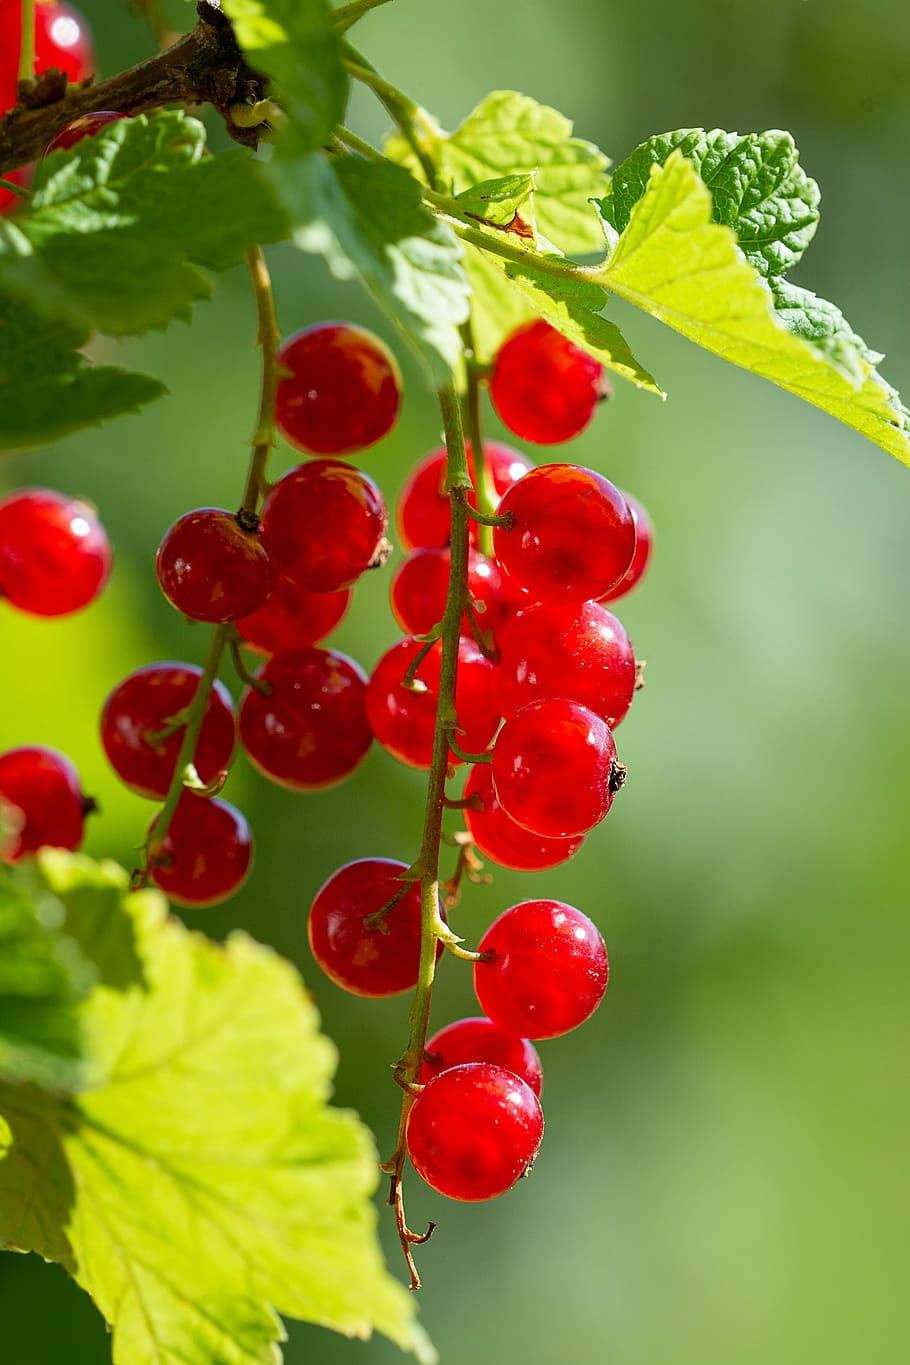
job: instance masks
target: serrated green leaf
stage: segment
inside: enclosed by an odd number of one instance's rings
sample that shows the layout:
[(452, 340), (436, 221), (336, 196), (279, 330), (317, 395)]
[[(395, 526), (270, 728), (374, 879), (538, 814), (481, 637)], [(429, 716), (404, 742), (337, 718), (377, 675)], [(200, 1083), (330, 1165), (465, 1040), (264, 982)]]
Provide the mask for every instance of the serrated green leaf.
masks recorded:
[(319, 156), (282, 168), (284, 193), (295, 223), (294, 240), (304, 250), (324, 254), (334, 274), (342, 279), (358, 275), (431, 368), (436, 383), (447, 383), (462, 357), (457, 327), (467, 318), (469, 286), (461, 264), (462, 248), (452, 232), (423, 205), (420, 186), (402, 166), (370, 162), (355, 156), (338, 156), (329, 163)]
[(515, 235), (535, 241), (537, 237), (533, 203), (535, 176), (531, 173), (522, 173), (481, 182), (457, 195), (456, 199), (461, 212), (495, 226), (510, 229)]
[(867, 356), (858, 355), (861, 376), (856, 384), (816, 345), (787, 328), (774, 312), (769, 286), (744, 259), (731, 229), (713, 222), (711, 195), (682, 151), (676, 148), (662, 165), (652, 166), (647, 189), (633, 209), (627, 225), (605, 266), (594, 276), (607, 288), (723, 358), (761, 375), (850, 425), (903, 461), (910, 464), (910, 421), (894, 390), (879, 377)]
[(282, 1331), (276, 1310), (364, 1338), (375, 1328), (428, 1362), (433, 1355), (413, 1317), (413, 1300), (382, 1268), (370, 1199), (378, 1172), (369, 1137), (354, 1116), (326, 1105), (336, 1054), (319, 1031), (315, 1009), (291, 966), (241, 933), (218, 946), (169, 919), (158, 893), (127, 894), (127, 875), (114, 865), (56, 852), (42, 855), (45, 883), (67, 909), (66, 927), (100, 968), (102, 979), (79, 1011), (85, 1054), (95, 1080), (80, 1093), (62, 1098), (29, 1086), (0, 1084), (0, 1110), (10, 1135), (0, 1141), (0, 1242), (61, 1262), (92, 1297), (113, 1329), (113, 1365), (275, 1365)]
[(287, 234), (287, 220), (270, 188), (263, 167), (240, 148), (215, 157), (204, 157), (204, 128), (181, 112), (172, 111), (119, 121), (68, 150), (54, 153), (38, 165), (30, 208), (0, 226), (0, 279), (4, 287), (43, 311), (55, 313), (81, 326), (115, 335), (135, 334), (191, 315), (192, 304), (211, 295), (211, 283), (204, 270), (222, 270), (242, 260), (251, 243), (273, 241)]
[(633, 208), (647, 188), (652, 165), (662, 165), (676, 148), (689, 159), (711, 193), (713, 219), (733, 228), (745, 256), (761, 274), (770, 277), (784, 273), (798, 262), (815, 233), (819, 217), (819, 189), (801, 168), (792, 135), (780, 130), (742, 135), (721, 130), (683, 129), (649, 138), (615, 169), (609, 192), (600, 205), (605, 220), (621, 233), (626, 228)]

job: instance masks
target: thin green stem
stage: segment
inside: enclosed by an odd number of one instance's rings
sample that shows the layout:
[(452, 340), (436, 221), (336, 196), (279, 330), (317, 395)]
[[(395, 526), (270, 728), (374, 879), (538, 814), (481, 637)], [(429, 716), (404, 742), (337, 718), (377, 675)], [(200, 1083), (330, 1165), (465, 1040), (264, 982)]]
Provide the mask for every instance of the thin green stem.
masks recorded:
[[(496, 506), (495, 494), (482, 440), (480, 405), (480, 379), (476, 360), (473, 328), (470, 316), (460, 329), (466, 356), (466, 388), (463, 400), (465, 430), (473, 452), (476, 496), (478, 510), (485, 515), (494, 515)], [(492, 558), (492, 526), (483, 523), (480, 530), (479, 545), (482, 553)]]
[(275, 415), (278, 378), (277, 350), (280, 338), (269, 271), (261, 248), (254, 246), (247, 252), (247, 264), (257, 312), (257, 341), (262, 353), (262, 371), (259, 408), (256, 427), (252, 440), (253, 449), (241, 507), (242, 511), (255, 513), (260, 496), (266, 491), (266, 472), (269, 455), (275, 440)]
[(390, 2), (388, 0), (351, 0), (351, 2), (338, 8), (332, 16), (335, 27), (339, 31), (344, 32), (357, 22), (371, 10)]
[(437, 184), (435, 164), (423, 140), (434, 134), (423, 111), (411, 98), (384, 78), (358, 53), (348, 45), (349, 56), (345, 58), (345, 67), (350, 75), (373, 91), (398, 126), (420, 164), (431, 192), (435, 192)]
[(4, 189), (23, 199), (27, 199), (31, 197), (31, 191), (28, 189), (0, 176), (0, 188)]
[(450, 212), (451, 200), (446, 208), (441, 208), (437, 201), (446, 196), (428, 195), (425, 191), (425, 197), (440, 219), (448, 224), (461, 239), (480, 249), (510, 262), (559, 279), (599, 284), (604, 288), (604, 281), (598, 277), (603, 265), (583, 266), (569, 260), (553, 256), (547, 256), (517, 245), (513, 245), (506, 233), (498, 235), (470, 226)]
[(385, 162), (389, 160), (369, 143), (343, 125), (337, 125), (335, 131), (337, 140), (352, 150), (359, 153), (367, 159), (377, 162)]
[(19, 81), (27, 81), (32, 79), (34, 75), (34, 55), (35, 37), (34, 0), (21, 0), (21, 39), (18, 77)]

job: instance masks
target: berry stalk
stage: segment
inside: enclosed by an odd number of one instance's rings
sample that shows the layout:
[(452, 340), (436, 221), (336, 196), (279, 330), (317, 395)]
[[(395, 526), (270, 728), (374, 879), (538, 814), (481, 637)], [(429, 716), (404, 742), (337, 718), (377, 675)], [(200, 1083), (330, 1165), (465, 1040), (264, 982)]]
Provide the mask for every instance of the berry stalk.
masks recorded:
[(35, 31), (34, 0), (20, 0), (21, 14), (21, 26), (20, 55), (18, 77), (20, 81), (28, 81), (34, 76)]

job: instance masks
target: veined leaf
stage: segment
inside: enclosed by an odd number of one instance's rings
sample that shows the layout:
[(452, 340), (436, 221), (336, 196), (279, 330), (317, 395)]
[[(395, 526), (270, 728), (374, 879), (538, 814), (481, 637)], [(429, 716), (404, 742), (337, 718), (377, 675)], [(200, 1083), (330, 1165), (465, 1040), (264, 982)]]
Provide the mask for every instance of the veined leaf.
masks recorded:
[(457, 202), (462, 212), (494, 226), (510, 231), (514, 235), (537, 242), (536, 224), (533, 206), (533, 195), (535, 187), (535, 176), (529, 172), (481, 182), (457, 195)]

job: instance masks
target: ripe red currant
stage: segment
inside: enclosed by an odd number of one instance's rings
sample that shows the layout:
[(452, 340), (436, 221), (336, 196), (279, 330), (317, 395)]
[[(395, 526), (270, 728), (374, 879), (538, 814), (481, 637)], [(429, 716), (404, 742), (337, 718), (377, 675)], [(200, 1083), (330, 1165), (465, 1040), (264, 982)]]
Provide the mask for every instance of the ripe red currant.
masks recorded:
[(298, 331), (283, 342), (277, 354), (280, 373), (277, 395), (277, 424), (283, 436), (295, 447), (307, 453), (336, 456), (367, 448), (389, 433), (397, 418), (401, 399), (401, 374), (394, 356), (380, 339), (363, 328), (348, 323), (326, 322)]
[(457, 1200), (475, 1202), (497, 1197), (512, 1187), (534, 1162), (543, 1134), (543, 1116), (539, 1101), (531, 1088), (512, 1072), (486, 1062), (455, 1066), (432, 1078), (413, 1102), (408, 1118), (406, 1138), (409, 1156), (419, 1175), (437, 1192)]
[[(408, 870), (405, 863), (385, 858), (366, 858), (349, 863), (334, 873), (316, 894), (307, 926), (310, 946), (316, 961), (333, 982), (354, 995), (373, 997), (390, 996), (413, 988), (418, 978), (421, 936), (421, 895), (419, 882), (404, 883), (400, 876)], [(364, 922), (396, 898), (400, 897), (380, 920), (371, 925)]]
[(474, 964), (475, 993), (485, 1013), (504, 1030), (529, 1038), (542, 1039), (563, 1035), (582, 1024), (597, 1008), (608, 985), (609, 963), (603, 939), (595, 924), (580, 911), (559, 901), (539, 900), (520, 903), (503, 912), (485, 932), (478, 949), (485, 956)]
[[(200, 908), (217, 904), (234, 894), (244, 883), (250, 871), (253, 854), (253, 842), (247, 821), (237, 809), (223, 800), (202, 796), (187, 790), (183, 792), (163, 841), (154, 852), (150, 871), (153, 882), (172, 900), (180, 905)], [(148, 835), (153, 841), (155, 826), (153, 822)]]
[(504, 424), (519, 437), (540, 444), (563, 443), (578, 435), (589, 423), (600, 400), (609, 394), (601, 364), (543, 320), (527, 324), (512, 333), (499, 350), (490, 380), (490, 395), (497, 412)]
[(273, 548), (282, 574), (311, 591), (328, 592), (349, 586), (380, 557), (387, 520), (386, 507), (378, 487), (365, 473), (339, 461), (317, 460), (290, 470), (272, 488), (263, 504), (262, 527)]
[(223, 509), (203, 508), (183, 514), (165, 533), (156, 554), (156, 573), (161, 590), (172, 605), (190, 619), (215, 623), (225, 623), (249, 615), (263, 605), (272, 591), (277, 572), (268, 542), (256, 531), (245, 529), (235, 515)]
[(312, 592), (280, 574), (271, 596), (259, 610), (236, 621), (236, 627), (250, 648), (265, 654), (309, 648), (333, 631), (343, 618), (350, 603), (352, 593), (348, 589), (332, 592)]
[[(447, 471), (447, 453), (444, 447), (432, 451), (420, 461), (403, 485), (397, 504), (397, 521), (401, 540), (406, 548), (439, 548), (448, 544), (451, 535), (449, 501), (444, 489)], [(527, 456), (501, 443), (484, 440), (483, 449), (494, 491), (500, 497), (520, 478), (534, 466)], [(470, 443), (466, 444), (470, 476), (476, 481), (476, 469)], [(472, 541), (476, 542), (477, 534), (476, 526), (471, 525)], [(476, 495), (472, 492), (468, 498), (472, 506), (476, 506)]]
[[(423, 647), (420, 642), (409, 637), (398, 642), (382, 656), (371, 675), (367, 695), (367, 712), (373, 733), (380, 743), (403, 763), (420, 768), (429, 768), (431, 764), (441, 666), (441, 642), (437, 641), (417, 666), (415, 678), (416, 688), (409, 688), (405, 681), (406, 671)], [(460, 642), (455, 702), (459, 726), (458, 743), (467, 753), (486, 750), (499, 722), (499, 713), (492, 695), (492, 666), (472, 641), (462, 638)], [(450, 762), (459, 762), (450, 752)]]
[(517, 482), (501, 499), (496, 513), (511, 516), (511, 524), (494, 528), (494, 554), (501, 567), (520, 586), (527, 589), (533, 601), (568, 600), (582, 601), (599, 597), (614, 587), (629, 569), (635, 550), (635, 526), (630, 508), (620, 491), (605, 477), (589, 469), (566, 464), (538, 466)]
[[(133, 672), (114, 688), (105, 701), (101, 717), (101, 741), (108, 759), (119, 777), (139, 795), (164, 799), (174, 774), (185, 726), (172, 724), (194, 698), (203, 670), (188, 663), (165, 662), (148, 665)], [(193, 760), (199, 778), (208, 785), (230, 765), (236, 742), (236, 724), (230, 695), (222, 683), (216, 679), (208, 700)]]
[(90, 29), (84, 17), (77, 9), (56, 0), (37, 0), (34, 6), (34, 70), (36, 75), (52, 68), (57, 68), (66, 74), (70, 82), (81, 82), (94, 73), (95, 59)]
[(292, 790), (306, 791), (334, 786), (353, 772), (363, 759), (373, 739), (366, 713), (366, 676), (354, 661), (342, 653), (316, 648), (273, 655), (257, 673), (256, 678), (269, 692), (251, 686), (243, 696), (239, 717), (241, 742), (254, 765), (269, 779)]
[[(396, 570), (390, 585), (390, 598), (393, 615), (403, 630), (410, 634), (419, 635), (427, 634), (443, 617), (449, 580), (450, 552), (447, 548), (413, 550)], [(494, 563), (473, 549), (469, 552), (468, 595), (474, 605), (476, 623), (483, 632), (491, 631), (498, 626), (506, 613), (502, 600), (502, 575)], [(462, 625), (462, 632), (469, 635), (472, 629), (466, 613)]]
[(648, 566), (652, 551), (654, 534), (652, 522), (644, 506), (630, 494), (624, 492), (623, 495), (631, 511), (636, 530), (636, 540), (634, 556), (631, 565), (617, 585), (602, 596), (600, 601), (609, 601), (623, 596), (636, 586), (643, 576)]
[(531, 606), (514, 617), (499, 636), (500, 660), (494, 675), (497, 700), (503, 716), (508, 718), (533, 701), (567, 696), (591, 709), (614, 730), (627, 713), (634, 695), (636, 668), (632, 645), (622, 623), (605, 607), (596, 602), (551, 604)]
[(33, 488), (13, 493), (0, 502), (0, 595), (18, 609), (40, 616), (66, 615), (87, 606), (98, 596), (109, 578), (112, 556), (107, 536), (90, 505), (49, 489)]
[(519, 825), (505, 813), (498, 801), (494, 790), (491, 764), (477, 764), (472, 768), (464, 789), (464, 798), (474, 798), (480, 808), (466, 807), (464, 814), (466, 827), (481, 855), (504, 867), (515, 870), (534, 871), (551, 868), (570, 860), (584, 843), (583, 836), (554, 839), (535, 834)]
[(485, 1062), (502, 1068), (520, 1077), (539, 1098), (542, 1087), (542, 1069), (538, 1052), (528, 1040), (504, 1031), (485, 1016), (458, 1019), (437, 1032), (426, 1044), (420, 1082), (425, 1084), (434, 1076), (454, 1066), (468, 1063)]
[(84, 815), (95, 807), (82, 794), (78, 773), (70, 760), (56, 750), (42, 746), (27, 746), (12, 749), (0, 754), (0, 800), (12, 808), (12, 832), (4, 842), (2, 855), (5, 861), (15, 862), (46, 845), (75, 851), (83, 841)]
[(48, 143), (44, 155), (46, 156), (57, 150), (69, 150), (85, 138), (95, 136), (100, 129), (112, 123), (120, 121), (129, 116), (115, 111), (99, 111), (83, 115), (73, 120), (62, 128)]
[(563, 697), (531, 703), (506, 721), (493, 747), (492, 774), (497, 800), (510, 818), (532, 832), (550, 838), (570, 838), (586, 833), (608, 814), (620, 776), (613, 737), (607, 724), (587, 707)]

